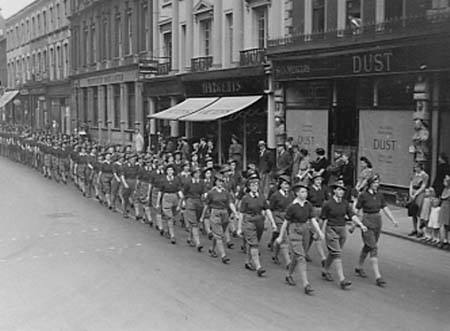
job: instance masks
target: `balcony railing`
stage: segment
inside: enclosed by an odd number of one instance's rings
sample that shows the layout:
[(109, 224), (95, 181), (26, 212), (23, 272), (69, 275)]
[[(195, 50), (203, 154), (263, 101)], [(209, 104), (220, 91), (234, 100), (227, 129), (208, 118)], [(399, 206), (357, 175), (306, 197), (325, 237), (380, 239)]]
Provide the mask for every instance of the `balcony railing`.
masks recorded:
[(167, 62), (159, 63), (158, 62), (157, 69), (157, 75), (167, 75), (170, 73), (171, 69), (171, 62), (169, 61), (165, 61)]
[(208, 71), (211, 67), (212, 66), (213, 58), (212, 56), (207, 56), (203, 57), (191, 58), (191, 71), (194, 72)]
[(266, 50), (264, 49), (254, 48), (256, 49), (252, 49), (241, 51), (240, 52), (240, 65), (243, 66), (253, 66), (263, 64), (266, 62)]
[(346, 43), (370, 41), (382, 39), (411, 36), (426, 34), (432, 34), (438, 32), (450, 32), (450, 11), (429, 11), (426, 15), (402, 18), (395, 18), (379, 23), (368, 23), (356, 28), (353, 27), (341, 30), (320, 31), (309, 34), (294, 34), (283, 38), (268, 40), (269, 53), (286, 47), (299, 46), (304, 46), (312, 44), (316, 45), (322, 43), (326, 44), (333, 43)]

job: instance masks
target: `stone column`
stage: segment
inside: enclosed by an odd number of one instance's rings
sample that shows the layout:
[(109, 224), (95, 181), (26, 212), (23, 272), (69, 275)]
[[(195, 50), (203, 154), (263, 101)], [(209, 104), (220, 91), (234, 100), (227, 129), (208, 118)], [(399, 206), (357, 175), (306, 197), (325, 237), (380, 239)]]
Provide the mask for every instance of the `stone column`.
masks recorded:
[(152, 5), (153, 3), (152, 18), (152, 28), (153, 38), (152, 52), (154, 57), (159, 56), (159, 51), (160, 47), (159, 43), (160, 37), (160, 33), (158, 24), (159, 14), (159, 0), (153, 0)]
[(113, 85), (108, 85), (106, 86), (107, 100), (107, 104), (108, 120), (106, 124), (107, 125), (107, 129), (108, 135), (107, 133), (108, 142), (111, 142), (112, 138), (112, 132), (111, 134), (112, 127), (114, 124), (114, 94)]
[(172, 67), (172, 71), (178, 72), (179, 70), (179, 45), (180, 41), (179, 34), (180, 27), (179, 20), (179, 2), (177, 1), (172, 1), (172, 59), (171, 63)]
[(239, 63), (240, 59), (240, 51), (243, 50), (243, 36), (244, 38), (243, 32), (244, 6), (243, 2), (240, 0), (234, 0), (234, 7), (235, 11), (233, 13), (233, 53), (232, 58), (234, 63)]
[(102, 142), (103, 138), (103, 128), (105, 127), (106, 123), (104, 123), (105, 113), (105, 86), (98, 86), (98, 100), (97, 98), (98, 106), (97, 104), (98, 112), (98, 118), (99, 138), (99, 142)]
[(312, 32), (313, 25), (312, 20), (312, 12), (313, 14), (312, 5), (312, 0), (305, 0), (305, 17), (304, 15), (305, 28), (304, 26), (305, 35), (311, 34)]
[[(187, 11), (186, 18), (186, 55), (187, 61), (183, 59), (184, 63), (187, 63), (187, 67), (186, 70), (190, 70), (190, 60), (191, 60), (193, 56), (194, 36), (194, 31), (193, 8), (193, 0), (186, 0), (186, 13)], [(186, 68), (182, 68), (184, 72), (184, 70)]]
[[(175, 121), (170, 121), (170, 133), (171, 137), (178, 137), (179, 135), (179, 123), (176, 119)], [(170, 103), (171, 107), (175, 106), (178, 102), (177, 98), (175, 97), (170, 97)]]
[(144, 134), (144, 127), (145, 119), (143, 118), (144, 114), (143, 109), (143, 83), (141, 82), (136, 82), (135, 85), (135, 124), (134, 122), (135, 127), (139, 128), (140, 132)]
[(212, 48), (213, 62), (213, 66), (219, 68), (222, 66), (222, 46), (223, 34), (222, 21), (223, 14), (222, 1), (216, 1), (214, 6), (213, 13), (214, 17), (212, 23), (212, 42), (213, 50)]
[(375, 19), (376, 24), (379, 24), (384, 22), (385, 20), (385, 0), (376, 0)]
[(125, 130), (128, 126), (128, 95), (127, 84), (125, 83), (121, 83), (120, 86), (120, 106), (121, 104), (120, 113), (120, 129), (121, 135), (122, 145), (125, 145), (126, 141), (126, 136)]
[(340, 30), (344, 30), (346, 27), (346, 0), (337, 0), (337, 29)]
[(97, 126), (97, 123), (94, 123), (94, 97), (93, 99), (94, 89), (91, 87), (90, 86), (87, 90), (88, 96), (87, 103), (88, 107), (87, 112), (87, 117), (88, 115), (87, 121), (88, 127), (91, 128)]

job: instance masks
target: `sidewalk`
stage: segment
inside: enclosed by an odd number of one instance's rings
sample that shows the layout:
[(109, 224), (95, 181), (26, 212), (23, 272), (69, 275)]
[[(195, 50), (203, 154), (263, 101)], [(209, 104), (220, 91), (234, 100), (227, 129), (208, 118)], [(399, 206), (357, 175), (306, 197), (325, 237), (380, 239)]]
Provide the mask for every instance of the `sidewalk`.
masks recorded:
[[(412, 222), (411, 218), (407, 216), (407, 209), (393, 205), (388, 206), (399, 223), (399, 227), (395, 227), (382, 213), (383, 221), (383, 226), (382, 233), (388, 235), (404, 239), (424, 245), (438, 249), (436, 246), (425, 243), (415, 236), (411, 237), (407, 235), (412, 231)], [(442, 249), (443, 251), (448, 250), (446, 249)]]

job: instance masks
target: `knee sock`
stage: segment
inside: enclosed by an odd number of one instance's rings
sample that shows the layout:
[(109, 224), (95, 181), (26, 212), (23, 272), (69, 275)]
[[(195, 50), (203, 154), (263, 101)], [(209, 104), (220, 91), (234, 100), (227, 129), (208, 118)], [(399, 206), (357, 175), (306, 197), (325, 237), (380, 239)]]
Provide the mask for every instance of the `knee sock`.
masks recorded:
[(250, 247), (250, 252), (252, 259), (253, 263), (257, 270), (261, 268), (261, 266), (259, 256), (259, 249), (256, 247), (252, 247), (251, 249)]
[(381, 277), (381, 274), (379, 269), (378, 258), (376, 257), (371, 257), (370, 260), (372, 267), (376, 279)]

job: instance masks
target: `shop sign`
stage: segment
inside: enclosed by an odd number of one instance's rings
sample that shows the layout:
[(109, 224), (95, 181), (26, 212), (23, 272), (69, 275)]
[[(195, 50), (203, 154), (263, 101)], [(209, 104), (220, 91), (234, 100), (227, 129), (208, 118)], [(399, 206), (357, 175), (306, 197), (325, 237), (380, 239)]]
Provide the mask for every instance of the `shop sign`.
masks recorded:
[(360, 119), (359, 155), (367, 157), (372, 162), (375, 172), (379, 173), (383, 184), (401, 187), (408, 187), (412, 171), (413, 159), (409, 151), (412, 137), (414, 133), (411, 111), (361, 110), (359, 115)]
[(315, 55), (297, 59), (281, 60), (274, 60), (274, 76), (276, 80), (306, 79), (312, 78), (358, 76), (398, 72), (418, 71), (421, 66), (427, 63), (427, 70), (450, 69), (450, 59), (446, 54), (445, 46), (439, 44), (401, 47), (384, 48), (331, 56)]
[(252, 78), (235, 78), (225, 79), (209, 80), (190, 82), (186, 83), (185, 86), (188, 96), (233, 96), (253, 94), (261, 94), (264, 92), (265, 84), (265, 77), (256, 77)]
[(130, 71), (126, 72), (121, 72), (105, 75), (81, 79), (79, 82), (79, 87), (86, 87), (103, 85), (108, 84), (117, 84), (125, 82), (136, 81), (137, 79), (137, 71)]
[(301, 148), (307, 149), (311, 153), (317, 148), (321, 147), (327, 150), (328, 142), (328, 109), (303, 110), (297, 109), (288, 109), (286, 112), (286, 132), (288, 137), (292, 137), (297, 145)]

